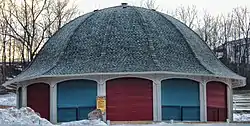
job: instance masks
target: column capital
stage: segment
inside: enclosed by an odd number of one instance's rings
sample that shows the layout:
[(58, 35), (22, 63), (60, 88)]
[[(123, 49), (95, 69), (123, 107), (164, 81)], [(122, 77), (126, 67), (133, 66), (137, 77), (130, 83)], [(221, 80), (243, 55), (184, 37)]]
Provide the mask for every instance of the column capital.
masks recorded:
[(159, 80), (153, 80), (153, 83), (156, 85), (160, 85), (161, 83), (161, 81)]

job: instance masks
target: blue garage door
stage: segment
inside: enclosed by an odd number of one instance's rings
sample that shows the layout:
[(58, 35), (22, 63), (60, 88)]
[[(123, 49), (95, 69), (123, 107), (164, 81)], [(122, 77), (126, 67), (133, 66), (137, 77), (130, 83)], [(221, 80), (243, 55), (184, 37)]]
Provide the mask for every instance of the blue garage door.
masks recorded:
[(198, 82), (186, 79), (171, 79), (167, 80), (163, 80), (162, 82), (161, 89), (162, 109), (162, 120), (172, 120), (170, 119), (181, 121), (199, 121), (200, 119), (200, 110), (199, 89), (199, 84)]
[(58, 82), (57, 93), (57, 108), (58, 106), (57, 118), (58, 122), (65, 122), (79, 120), (83, 119), (87, 119), (87, 117), (88, 113), (96, 108), (97, 85), (98, 84), (94, 81), (86, 80), (68, 80), (70, 81), (66, 81), (59, 83)]

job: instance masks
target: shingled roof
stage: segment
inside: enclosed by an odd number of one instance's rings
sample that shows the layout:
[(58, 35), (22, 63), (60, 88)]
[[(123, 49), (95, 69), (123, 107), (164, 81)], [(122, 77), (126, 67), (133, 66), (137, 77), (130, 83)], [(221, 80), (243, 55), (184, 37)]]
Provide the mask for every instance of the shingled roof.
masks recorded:
[(27, 69), (14, 79), (7, 84), (31, 79), (32, 78), (67, 75), (77, 75), (92, 73), (136, 72), (169, 72), (195, 74), (202, 75), (227, 77), (237, 79), (246, 79), (229, 70), (217, 59), (209, 48), (201, 39), (198, 35), (184, 24), (170, 16), (153, 10), (138, 7), (128, 6), (125, 8), (121, 6), (117, 6), (96, 11), (81, 16), (70, 22), (63, 27), (48, 40), (35, 59)]

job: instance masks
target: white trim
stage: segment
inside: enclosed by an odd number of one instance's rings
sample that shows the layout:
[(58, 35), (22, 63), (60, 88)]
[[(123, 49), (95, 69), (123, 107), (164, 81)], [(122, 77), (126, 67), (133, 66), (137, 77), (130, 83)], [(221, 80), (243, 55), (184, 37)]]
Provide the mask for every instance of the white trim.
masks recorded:
[(27, 86), (22, 86), (22, 107), (27, 107)]
[(54, 83), (58, 83), (57, 84), (62, 82), (74, 80), (82, 80), (95, 81), (97, 84), (98, 82), (98, 78), (99, 77), (95, 76), (91, 78), (89, 77), (85, 77), (81, 76), (83, 77), (68, 77), (57, 79), (58, 80)]
[(228, 86), (230, 86), (232, 85), (228, 83), (228, 79), (222, 78), (206, 78), (205, 84), (206, 82), (206, 84), (210, 82), (219, 82), (224, 84)]
[(199, 84), (200, 99), (200, 121), (203, 122), (207, 122), (207, 109), (206, 105), (207, 107), (206, 102), (206, 84), (207, 83), (203, 82)]
[(227, 116), (228, 114), (228, 119), (231, 121), (233, 121), (233, 101), (232, 88), (231, 90), (230, 86), (227, 86), (227, 108), (228, 112)]
[(157, 86), (158, 84), (154, 82), (152, 83), (153, 87), (153, 121), (158, 121), (158, 92), (157, 94), (158, 91)]
[(50, 122), (52, 122), (54, 124), (58, 123), (57, 122), (57, 84), (55, 83), (51, 83), (50, 86)]
[(60, 75), (43, 75), (34, 77), (30, 77), (26, 79), (14, 79), (3, 84), (3, 86), (6, 86), (12, 83), (30, 80), (40, 78), (49, 78), (54, 77), (52, 78), (63, 77), (80, 77), (84, 76), (89, 77), (95, 75), (95, 76), (106, 75), (116, 76), (123, 75), (135, 76), (138, 75), (157, 75), (155, 74), (162, 75), (160, 74), (172, 76), (174, 77), (177, 76), (196, 76), (208, 77), (219, 78), (226, 78), (239, 80), (238, 83), (234, 83), (233, 86), (234, 87), (238, 87), (245, 86), (246, 84), (246, 78), (240, 76), (236, 77), (232, 77), (216, 75), (200, 74), (187, 73), (177, 72), (158, 71), (152, 71), (150, 72), (123, 72), (105, 73), (90, 73), (78, 74)]
[(173, 76), (169, 77), (164, 77), (159, 80), (161, 81), (173, 79), (183, 79), (195, 81), (195, 82), (199, 83), (202, 81), (196, 77), (184, 76)]
[(158, 111), (157, 109), (158, 113), (158, 121), (162, 121), (162, 111), (161, 98), (161, 83), (160, 81), (157, 85), (157, 93), (158, 103), (158, 107), (157, 105), (158, 109)]

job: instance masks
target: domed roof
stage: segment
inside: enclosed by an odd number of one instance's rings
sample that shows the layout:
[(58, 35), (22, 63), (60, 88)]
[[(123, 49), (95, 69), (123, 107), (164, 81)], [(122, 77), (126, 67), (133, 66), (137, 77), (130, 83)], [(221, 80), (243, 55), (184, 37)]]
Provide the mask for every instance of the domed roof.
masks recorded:
[(77, 18), (67, 24), (63, 27), (49, 39), (30, 66), (26, 70), (17, 77), (18, 81), (33, 78), (45, 76), (78, 75), (92, 73), (140, 72), (168, 72), (218, 76), (241, 79), (245, 79), (244, 78), (234, 73), (224, 66), (215, 56), (209, 48), (201, 39), (198, 35), (184, 24), (172, 17), (154, 10), (130, 6), (117, 6), (92, 12)]

